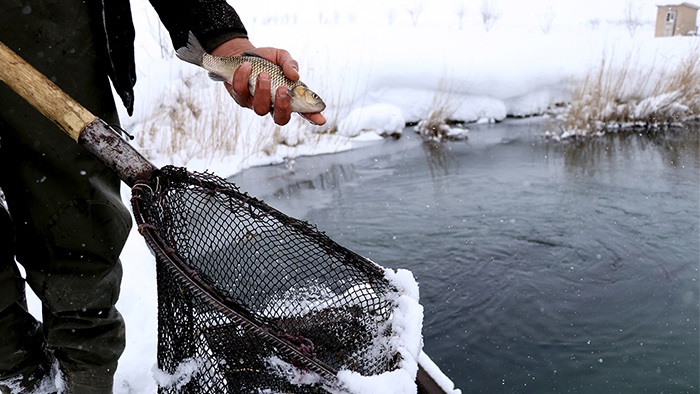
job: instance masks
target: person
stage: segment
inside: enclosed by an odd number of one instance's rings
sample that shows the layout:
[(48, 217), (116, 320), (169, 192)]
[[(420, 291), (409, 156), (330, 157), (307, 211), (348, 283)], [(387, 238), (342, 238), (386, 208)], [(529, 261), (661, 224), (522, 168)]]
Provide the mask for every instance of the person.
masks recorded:
[[(122, 271), (119, 256), (131, 228), (131, 215), (121, 201), (118, 177), (5, 86), (0, 84), (0, 184), (8, 209), (0, 209), (0, 382), (0, 392), (56, 392), (51, 375), (60, 369), (66, 393), (111, 393), (118, 360), (125, 347), (125, 324), (115, 305), (119, 296)], [(5, 0), (0, 5), (0, 40), (26, 60), (99, 118), (118, 125), (116, 105), (110, 87), (110, 80), (129, 114), (133, 112), (135, 75), (134, 54), (134, 29), (128, 0), (93, 1), (73, 0)], [(174, 48), (185, 46), (191, 30), (211, 53), (224, 57), (253, 52), (280, 65), (291, 80), (299, 79), (297, 63), (286, 50), (272, 48), (257, 48), (249, 41), (247, 32), (235, 10), (223, 0), (150, 0), (170, 35)], [(290, 121), (290, 98), (283, 89), (277, 90), (275, 107), (271, 109), (269, 76), (261, 73), (256, 82), (258, 95), (251, 96), (248, 90), (249, 64), (237, 69), (232, 84), (225, 87), (240, 106), (252, 108), (259, 115), (270, 114), (276, 123), (282, 125)], [(42, 323), (37, 322), (27, 310), (25, 283), (37, 294), (42, 304)], [(321, 113), (304, 115), (313, 123), (322, 124), (326, 121)], [(24, 280), (17, 263), (27, 272)]]

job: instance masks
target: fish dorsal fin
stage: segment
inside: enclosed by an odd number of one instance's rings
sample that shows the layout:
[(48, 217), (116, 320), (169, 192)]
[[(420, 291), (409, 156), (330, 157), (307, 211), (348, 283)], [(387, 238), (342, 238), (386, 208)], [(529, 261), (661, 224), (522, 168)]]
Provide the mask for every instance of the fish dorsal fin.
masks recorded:
[(267, 60), (265, 58), (261, 56), (251, 52), (244, 52), (243, 54), (244, 56), (255, 57), (263, 59)]
[(211, 80), (219, 82), (227, 82), (228, 80), (220, 75), (216, 73), (212, 72), (209, 72), (208, 75)]

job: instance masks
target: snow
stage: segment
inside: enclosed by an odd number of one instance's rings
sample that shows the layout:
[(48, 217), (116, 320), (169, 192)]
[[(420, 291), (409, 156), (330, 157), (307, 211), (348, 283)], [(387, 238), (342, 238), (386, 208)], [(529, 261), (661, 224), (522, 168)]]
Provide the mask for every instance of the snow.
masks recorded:
[(391, 333), (390, 348), (402, 356), (399, 368), (382, 374), (371, 376), (363, 376), (356, 372), (345, 370), (339, 372), (337, 376), (346, 392), (356, 394), (396, 394), (416, 392), (415, 380), (418, 367), (418, 361), (422, 346), (422, 331), (423, 309), (419, 302), (419, 296), (418, 285), (410, 271), (401, 269), (394, 271), (390, 269), (385, 269), (385, 276), (398, 290), (400, 295), (396, 301), (398, 306), (395, 310), (391, 324)]
[[(175, 59), (169, 37), (146, 0), (131, 1), (137, 33), (137, 81), (134, 117), (121, 113), (124, 128), (137, 136), (135, 145), (158, 165), (173, 164), (227, 176), (252, 166), (280, 163), (292, 157), (339, 152), (379, 139), (378, 134), (401, 132), (405, 122), (419, 122), (438, 106), (452, 113), (449, 118), (466, 122), (489, 122), (502, 120), (507, 116), (541, 114), (548, 106), (567, 100), (572, 80), (598, 64), (603, 56), (615, 63), (632, 62), (640, 68), (658, 69), (676, 64), (686, 53), (700, 49), (699, 37), (653, 38), (656, 3), (650, 0), (533, 1), (495, 0), (467, 2), (455, 0), (388, 0), (381, 2), (326, 2), (319, 0), (233, 2), (247, 27), (254, 45), (285, 48), (299, 61), (302, 80), (326, 100), (328, 125), (315, 127), (297, 116), (285, 127), (276, 127), (269, 117), (258, 117), (249, 110), (237, 108), (217, 83), (209, 81), (204, 71)], [(157, 382), (178, 383), (155, 369), (157, 330), (155, 269), (153, 257), (138, 233), (133, 229), (121, 257), (124, 265), (123, 287), (118, 307), (127, 321), (127, 346), (116, 373), (115, 393), (156, 393)], [(453, 389), (451, 383), (420, 349), (421, 310), (416, 287), (406, 286), (409, 294), (400, 300), (401, 326), (394, 327), (405, 336), (406, 343), (398, 344), (405, 361), (402, 369), (369, 379), (345, 370), (338, 376), (358, 393), (415, 393), (410, 383), (416, 372), (416, 361), (420, 361), (447, 390)], [(230, 134), (223, 137), (234, 145), (227, 153), (206, 147), (214, 137), (204, 133), (226, 119)], [(161, 147), (170, 145), (175, 129), (183, 127), (188, 151), (170, 152)], [(490, 4), (498, 17), (487, 30), (480, 12), (482, 4)], [(628, 8), (643, 23), (634, 31), (629, 30), (623, 20)], [(31, 298), (31, 311), (40, 317), (38, 300)], [(645, 102), (647, 106), (661, 105), (669, 96)], [(409, 283), (404, 272), (394, 273), (400, 283)], [(194, 106), (182, 106), (183, 97), (194, 99)], [(130, 191), (123, 187), (123, 199), (128, 203)], [(185, 365), (180, 377), (188, 377)]]
[(353, 109), (347, 117), (340, 122), (338, 126), (338, 134), (349, 137), (357, 137), (364, 131), (372, 131), (379, 135), (390, 135), (401, 134), (406, 124), (401, 108), (391, 104), (376, 104)]
[(454, 387), (454, 384), (449, 377), (445, 375), (442, 371), (427, 354), (421, 351), (418, 360), (421, 366), (433, 379), (437, 385), (445, 391), (445, 393), (452, 394), (461, 394), (461, 390)]
[(324, 380), (319, 375), (309, 371), (302, 371), (294, 366), (285, 362), (276, 356), (272, 356), (267, 360), (270, 368), (279, 376), (286, 378), (287, 381), (295, 385), (309, 385), (318, 384)]
[(368, 283), (363, 283), (355, 285), (348, 289), (342, 294), (337, 294), (326, 286), (317, 284), (308, 287), (296, 288), (291, 288), (282, 295), (272, 299), (267, 306), (260, 314), (268, 318), (293, 317), (300, 317), (315, 312), (334, 307), (351, 307), (357, 305), (367, 299), (380, 304), (382, 299), (374, 290), (372, 286)]
[(174, 373), (172, 374), (167, 373), (155, 367), (153, 369), (153, 376), (159, 387), (175, 388), (179, 390), (189, 383), (199, 370), (205, 366), (205, 360), (197, 359), (189, 359), (184, 361), (177, 366)]
[[(364, 359), (381, 360), (389, 349), (390, 354), (398, 354), (402, 357), (399, 366), (396, 370), (373, 376), (364, 376), (348, 370), (341, 371), (338, 375), (340, 386), (345, 393), (364, 394), (397, 394), (409, 392), (415, 387), (415, 379), (418, 368), (418, 361), (423, 342), (421, 333), (423, 316), (423, 309), (419, 302), (418, 284), (410, 271), (402, 269), (397, 270), (385, 269), (385, 277), (397, 289), (396, 293), (389, 293), (390, 299), (395, 305), (389, 324), (391, 335), (387, 337), (380, 334), (387, 331), (387, 326), (383, 323), (367, 325), (376, 331), (374, 343), (362, 348), (360, 356)], [(306, 287), (290, 289), (281, 296), (270, 301), (269, 305), (262, 311), (262, 315), (269, 317), (301, 316), (333, 307), (383, 303), (383, 295), (377, 294), (370, 284), (354, 285), (341, 294), (334, 293), (331, 289), (319, 284)], [(290, 378), (290, 382), (301, 384), (316, 383), (318, 377), (297, 370), (278, 359), (274, 358), (268, 361), (279, 373)]]

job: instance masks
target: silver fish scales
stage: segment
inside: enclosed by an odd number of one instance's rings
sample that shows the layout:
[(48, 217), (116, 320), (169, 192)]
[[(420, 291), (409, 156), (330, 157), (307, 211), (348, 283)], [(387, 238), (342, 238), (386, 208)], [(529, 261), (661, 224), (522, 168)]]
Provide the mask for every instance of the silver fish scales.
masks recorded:
[(200, 66), (209, 72), (209, 76), (212, 80), (232, 83), (234, 71), (244, 63), (251, 63), (252, 71), (249, 80), (249, 90), (251, 95), (255, 95), (255, 85), (257, 77), (261, 72), (265, 72), (270, 76), (271, 88), (271, 101), (274, 106), (276, 90), (282, 86), (286, 87), (291, 98), (292, 111), (300, 113), (314, 113), (323, 111), (326, 107), (324, 102), (316, 93), (312, 91), (301, 81), (293, 81), (285, 76), (280, 66), (259, 56), (248, 53), (242, 56), (226, 57), (214, 56), (206, 52), (196, 37), (190, 32), (187, 46), (177, 49), (176, 54), (182, 60)]

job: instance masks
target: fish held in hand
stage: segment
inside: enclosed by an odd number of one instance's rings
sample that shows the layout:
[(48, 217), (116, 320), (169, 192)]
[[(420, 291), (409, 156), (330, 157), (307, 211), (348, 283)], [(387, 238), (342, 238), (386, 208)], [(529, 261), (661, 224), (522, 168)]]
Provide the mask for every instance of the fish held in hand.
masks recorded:
[(232, 83), (235, 70), (244, 63), (252, 63), (252, 71), (248, 82), (251, 95), (255, 95), (255, 83), (258, 76), (261, 72), (265, 72), (270, 76), (271, 88), (271, 101), (274, 107), (275, 91), (281, 86), (286, 87), (290, 96), (292, 112), (303, 113), (315, 113), (323, 111), (326, 106), (321, 98), (301, 81), (293, 81), (285, 76), (280, 66), (260, 56), (250, 53), (246, 53), (242, 56), (226, 57), (219, 57), (208, 54), (195, 36), (190, 32), (187, 46), (180, 48), (176, 51), (177, 57), (184, 61), (200, 66), (209, 72), (209, 76), (212, 80)]

